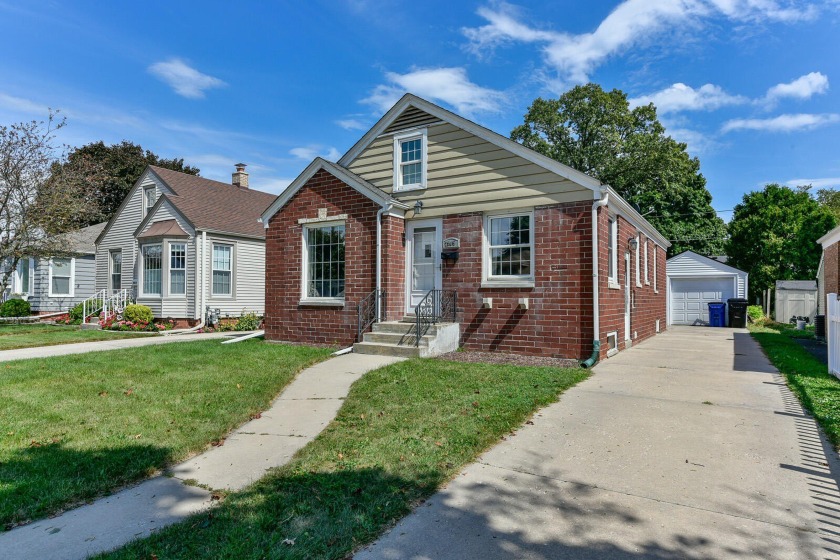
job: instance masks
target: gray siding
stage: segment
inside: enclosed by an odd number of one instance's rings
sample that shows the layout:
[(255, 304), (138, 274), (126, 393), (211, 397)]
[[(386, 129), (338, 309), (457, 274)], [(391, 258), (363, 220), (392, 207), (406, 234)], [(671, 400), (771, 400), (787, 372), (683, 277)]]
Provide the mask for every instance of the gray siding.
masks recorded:
[(39, 312), (43, 313), (65, 311), (83, 301), (94, 293), (95, 271), (95, 255), (86, 255), (73, 258), (75, 267), (73, 280), (74, 288), (74, 297), (49, 297), (49, 259), (38, 259), (35, 265), (34, 276), (34, 290), (29, 299), (33, 312)]
[[(423, 215), (429, 217), (455, 213), (499, 210), (593, 199), (592, 192), (543, 168), (448, 123), (429, 125), (428, 133), (427, 189), (393, 194), (397, 198), (411, 204), (418, 198), (424, 201)], [(394, 166), (394, 136), (386, 134), (378, 138), (349, 165), (349, 169), (388, 193), (392, 193)]]
[[(212, 308), (221, 310), (222, 317), (229, 316), (236, 317), (240, 316), (243, 310), (256, 312), (260, 315), (264, 315), (265, 309), (265, 241), (207, 234), (207, 252), (204, 260), (206, 268), (206, 286), (207, 304)], [(233, 295), (229, 297), (212, 296), (212, 246), (213, 242), (220, 243), (233, 244)]]
[(144, 212), (143, 189), (148, 186), (155, 185), (158, 198), (161, 194), (171, 192), (149, 172), (129, 194), (125, 203), (116, 218), (110, 225), (101, 241), (97, 246), (96, 263), (96, 275), (95, 288), (91, 293), (108, 288), (109, 261), (110, 251), (118, 249), (122, 250), (122, 289), (130, 289), (135, 288), (138, 277), (138, 266), (137, 245), (134, 236), (134, 232), (145, 217)]

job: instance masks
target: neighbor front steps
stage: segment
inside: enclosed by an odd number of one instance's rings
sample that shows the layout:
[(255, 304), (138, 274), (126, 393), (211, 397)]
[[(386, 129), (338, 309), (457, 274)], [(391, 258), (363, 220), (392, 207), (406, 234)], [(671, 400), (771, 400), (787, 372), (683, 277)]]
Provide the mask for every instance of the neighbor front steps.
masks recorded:
[(354, 351), (361, 354), (370, 354), (401, 357), (430, 357), (457, 350), (460, 337), (460, 328), (458, 323), (440, 323), (430, 326), (424, 335), (420, 339), (420, 344), (416, 346), (416, 324), (414, 316), (406, 316), (400, 321), (383, 322), (373, 324), (372, 331), (364, 334), (363, 341), (354, 344)]

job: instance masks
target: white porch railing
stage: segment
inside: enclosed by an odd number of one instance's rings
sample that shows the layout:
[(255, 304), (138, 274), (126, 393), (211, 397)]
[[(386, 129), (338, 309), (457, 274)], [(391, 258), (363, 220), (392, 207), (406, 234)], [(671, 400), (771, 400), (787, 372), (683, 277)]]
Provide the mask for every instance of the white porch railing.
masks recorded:
[(124, 311), (126, 306), (132, 302), (130, 291), (125, 288), (109, 295), (107, 290), (101, 290), (83, 302), (83, 312), (82, 323), (86, 323), (89, 316), (100, 313), (102, 313), (106, 320), (113, 315), (120, 315)]
[(840, 377), (840, 302), (836, 293), (826, 294), (827, 305), (826, 308), (826, 328), (827, 330), (826, 337), (828, 344), (828, 366), (829, 372), (837, 377)]

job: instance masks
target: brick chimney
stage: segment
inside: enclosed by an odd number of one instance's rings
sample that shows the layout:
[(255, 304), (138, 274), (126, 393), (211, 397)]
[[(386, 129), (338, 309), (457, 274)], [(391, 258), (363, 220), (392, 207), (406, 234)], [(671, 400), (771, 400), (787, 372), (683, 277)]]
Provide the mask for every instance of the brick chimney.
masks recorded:
[(242, 163), (235, 164), (236, 171), (232, 175), (232, 185), (243, 188), (249, 188), (249, 174), (245, 170), (246, 164)]

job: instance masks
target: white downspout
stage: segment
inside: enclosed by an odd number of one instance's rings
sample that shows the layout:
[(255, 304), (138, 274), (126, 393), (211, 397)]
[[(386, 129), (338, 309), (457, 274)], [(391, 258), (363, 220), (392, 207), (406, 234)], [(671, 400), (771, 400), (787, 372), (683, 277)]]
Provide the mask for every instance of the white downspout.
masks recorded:
[(609, 191), (605, 189), (601, 191), (601, 197), (593, 203), (591, 212), (592, 224), (592, 255), (593, 277), (593, 351), (592, 356), (581, 364), (584, 367), (591, 367), (597, 362), (600, 351), (600, 315), (599, 292), (599, 250), (598, 221), (598, 208), (606, 206), (609, 196)]
[(376, 222), (376, 270), (375, 274), (376, 290), (376, 320), (381, 321), (381, 302), (379, 295), (382, 283), (381, 275), (382, 265), (382, 216), (393, 208), (393, 204), (389, 203), (381, 208), (377, 213)]

